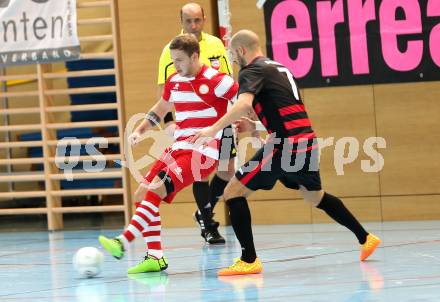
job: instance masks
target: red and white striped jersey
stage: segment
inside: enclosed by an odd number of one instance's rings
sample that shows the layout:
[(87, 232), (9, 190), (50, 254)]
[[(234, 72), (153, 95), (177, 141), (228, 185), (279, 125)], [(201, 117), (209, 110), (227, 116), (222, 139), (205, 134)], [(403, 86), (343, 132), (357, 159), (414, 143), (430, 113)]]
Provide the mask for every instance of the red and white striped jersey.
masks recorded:
[(228, 100), (232, 102), (235, 98), (238, 90), (238, 84), (229, 76), (203, 64), (201, 70), (195, 77), (183, 77), (176, 73), (169, 77), (164, 86), (163, 99), (173, 103), (175, 107), (176, 129), (174, 134), (175, 142), (171, 148), (175, 150), (180, 149), (187, 149), (196, 150), (208, 157), (218, 159), (220, 142), (222, 131), (217, 132), (214, 140), (207, 146), (196, 148), (187, 139), (202, 129), (211, 126), (217, 121), (226, 113), (228, 105)]

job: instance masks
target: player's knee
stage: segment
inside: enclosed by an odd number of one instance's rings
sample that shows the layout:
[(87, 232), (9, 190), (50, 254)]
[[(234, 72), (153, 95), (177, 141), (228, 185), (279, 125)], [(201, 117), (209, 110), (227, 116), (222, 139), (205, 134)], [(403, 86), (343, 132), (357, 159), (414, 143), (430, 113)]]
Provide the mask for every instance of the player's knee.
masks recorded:
[(231, 171), (217, 171), (216, 175), (221, 179), (225, 181), (229, 181), (234, 175), (234, 171), (230, 172)]
[(135, 192), (134, 197), (134, 202), (138, 202), (142, 201), (148, 189), (148, 184), (142, 183), (141, 183)]
[(244, 195), (241, 189), (241, 187), (240, 183), (236, 178), (232, 178), (232, 179), (227, 185), (225, 188), (223, 196), (226, 201), (233, 198), (239, 197), (243, 197)]
[(305, 202), (310, 203), (313, 207), (317, 207), (318, 206), (320, 201), (319, 201), (315, 199), (309, 198), (305, 198), (305, 197), (303, 198)]
[(322, 199), (323, 195), (324, 194), (322, 190), (316, 191), (309, 191), (305, 188), (301, 186), (300, 189), (301, 194), (304, 200), (312, 205), (312, 206), (317, 207)]
[(226, 201), (234, 197), (234, 187), (232, 183), (230, 181), (226, 186), (224, 190), (223, 196)]

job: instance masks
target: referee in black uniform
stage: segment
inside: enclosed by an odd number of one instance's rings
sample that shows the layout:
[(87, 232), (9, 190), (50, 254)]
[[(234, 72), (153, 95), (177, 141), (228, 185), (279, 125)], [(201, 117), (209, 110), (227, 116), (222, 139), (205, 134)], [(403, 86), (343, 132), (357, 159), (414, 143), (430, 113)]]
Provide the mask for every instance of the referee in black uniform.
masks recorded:
[(234, 60), (240, 67), (238, 100), (225, 116), (212, 126), (198, 133), (193, 139), (194, 142), (200, 138), (213, 137), (216, 132), (239, 119), (237, 126), (242, 131), (250, 131), (255, 129), (255, 122), (243, 117), (253, 109), (262, 123), (271, 135), (269, 139), (261, 149), (256, 152), (252, 159), (240, 168), (225, 189), (224, 197), (229, 208), (232, 226), (242, 248), (242, 255), (233, 265), (219, 271), (219, 275), (235, 275), (261, 273), (262, 269), (261, 262), (257, 257), (254, 245), (251, 224), (251, 217), (246, 197), (256, 190), (271, 190), (278, 180), (288, 188), (299, 190), (304, 199), (325, 212), (333, 219), (353, 232), (360, 243), (360, 260), (364, 260), (373, 253), (380, 242), (379, 237), (367, 232), (345, 206), (340, 199), (322, 190), (319, 171), (318, 149), (317, 140), (299, 93), (299, 89), (292, 74), (286, 67), (263, 56), (257, 35), (250, 30), (241, 30), (231, 39), (231, 48)]

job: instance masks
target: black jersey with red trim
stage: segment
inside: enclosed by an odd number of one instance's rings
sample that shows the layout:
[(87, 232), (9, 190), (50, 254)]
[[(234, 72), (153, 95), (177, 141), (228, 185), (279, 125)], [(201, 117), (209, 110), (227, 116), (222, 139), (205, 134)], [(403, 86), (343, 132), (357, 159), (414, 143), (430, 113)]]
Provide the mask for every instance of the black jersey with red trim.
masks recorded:
[(269, 133), (273, 133), (278, 138), (284, 139), (288, 138), (288, 141), (296, 146), (305, 146), (305, 149), (298, 148), (297, 152), (310, 150), (316, 147), (315, 140), (316, 136), (311, 126), (311, 124), (300, 96), (299, 89), (293, 76), (287, 68), (281, 64), (265, 57), (257, 57), (250, 63), (241, 69), (239, 73), (239, 90), (238, 95), (242, 93), (250, 93), (254, 95), (254, 99), (252, 105), (261, 122), (265, 126)]

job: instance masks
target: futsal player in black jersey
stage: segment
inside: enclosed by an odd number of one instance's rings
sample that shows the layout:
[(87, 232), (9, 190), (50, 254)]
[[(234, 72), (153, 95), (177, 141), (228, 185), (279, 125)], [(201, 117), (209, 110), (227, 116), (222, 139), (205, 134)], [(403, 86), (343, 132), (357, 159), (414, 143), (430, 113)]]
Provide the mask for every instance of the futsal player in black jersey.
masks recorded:
[(262, 265), (256, 254), (251, 227), (251, 215), (246, 198), (254, 191), (261, 189), (270, 191), (278, 180), (288, 188), (299, 190), (304, 199), (325, 212), (337, 222), (352, 231), (360, 243), (360, 261), (364, 260), (371, 255), (380, 243), (380, 239), (371, 233), (368, 233), (344, 205), (340, 199), (324, 191), (321, 187), (319, 168), (317, 139), (300, 96), (298, 87), (293, 76), (286, 67), (263, 56), (257, 34), (248, 30), (241, 30), (234, 35), (231, 41), (231, 48), (235, 63), (240, 66), (238, 99), (225, 116), (212, 126), (199, 132), (192, 140), (200, 142), (214, 136), (218, 131), (235, 122), (241, 131), (250, 131), (255, 129), (255, 123), (244, 117), (253, 109), (271, 136), (261, 149), (257, 151), (251, 160), (242, 166), (228, 184), (224, 193), (224, 197), (229, 208), (232, 226), (242, 249), (242, 256), (232, 265), (217, 272), (220, 276), (231, 275), (253, 274), (262, 272)]

